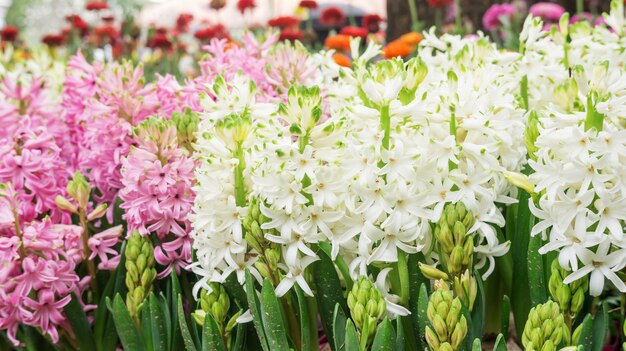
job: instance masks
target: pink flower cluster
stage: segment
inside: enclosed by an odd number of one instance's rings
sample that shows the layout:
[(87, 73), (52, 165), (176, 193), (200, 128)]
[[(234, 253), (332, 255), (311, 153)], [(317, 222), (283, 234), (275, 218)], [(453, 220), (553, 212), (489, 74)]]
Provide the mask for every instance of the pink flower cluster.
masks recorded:
[(41, 328), (42, 333), (49, 335), (53, 342), (57, 342), (59, 338), (58, 327), (64, 328), (68, 325), (62, 309), (70, 302), (73, 293), (80, 297), (88, 285), (90, 277), (81, 278), (74, 269), (83, 259), (83, 250), (81, 238), (82, 228), (74, 225), (53, 224), (49, 218), (42, 221), (34, 221), (20, 229), (19, 235), (12, 226), (0, 228), (0, 255), (3, 263), (0, 267), (0, 329), (7, 330), (7, 335), (16, 346), (20, 343), (15, 336), (19, 325), (22, 324)]
[(69, 61), (63, 95), (63, 104), (66, 122), (73, 127), (73, 141), (77, 155), (78, 169), (87, 174), (94, 187), (98, 189), (97, 201), (109, 203), (114, 202), (122, 185), (120, 172), (122, 160), (129, 152), (134, 142), (132, 138), (132, 128), (142, 121), (153, 115), (169, 116), (182, 105), (178, 99), (181, 88), (171, 76), (161, 77), (153, 84), (145, 82), (142, 66), (135, 67), (130, 63), (104, 65), (100, 64), (90, 65), (80, 53)]
[(137, 144), (126, 158), (121, 161), (123, 165), (121, 182), (124, 186), (119, 195), (124, 202), (121, 206), (126, 212), (123, 218), (127, 221), (129, 231), (136, 230), (143, 236), (155, 232), (159, 243), (155, 248), (155, 260), (166, 268), (158, 274), (159, 279), (169, 275), (173, 267), (178, 273), (191, 263), (191, 239), (189, 235), (191, 225), (187, 217), (193, 206), (194, 196), (192, 189), (194, 182), (194, 162), (189, 156), (187, 152), (178, 146), (176, 126), (161, 120), (148, 120), (146, 125), (139, 127), (136, 140)]

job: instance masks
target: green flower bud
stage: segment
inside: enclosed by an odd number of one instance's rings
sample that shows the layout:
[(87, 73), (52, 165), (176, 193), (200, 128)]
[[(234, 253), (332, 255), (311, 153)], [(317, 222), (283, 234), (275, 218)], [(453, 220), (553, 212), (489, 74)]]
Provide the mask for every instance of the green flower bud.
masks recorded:
[(475, 301), (477, 294), (478, 289), (476, 279), (469, 274), (469, 270), (467, 270), (459, 277), (454, 277), (454, 290), (456, 295), (463, 303), (469, 311), (473, 311), (473, 305)]
[(558, 303), (560, 310), (565, 314), (573, 317), (581, 310), (588, 288), (588, 278), (584, 277), (573, 282), (568, 285), (563, 283), (563, 281), (570, 273), (560, 266), (557, 260), (553, 260), (551, 267), (551, 273), (549, 281), (549, 290), (553, 300)]
[(423, 275), (427, 278), (431, 280), (443, 279), (446, 280), (448, 279), (448, 275), (444, 272), (434, 267), (420, 262), (419, 264), (419, 268)]
[(57, 195), (55, 199), (55, 204), (62, 210), (67, 211), (73, 213), (78, 213), (77, 209), (69, 200), (64, 197), (60, 195)]
[(440, 219), (434, 229), (435, 238), (441, 249), (440, 256), (440, 260), (445, 263), (445, 267), (449, 275), (456, 275), (460, 274), (470, 267), (473, 255), (473, 235), (468, 235), (467, 232), (475, 224), (475, 219), (472, 213), (467, 209), (463, 203), (460, 202), (455, 204), (447, 204)]
[(536, 160), (536, 152), (538, 151), (538, 147), (535, 144), (537, 139), (539, 135), (539, 117), (536, 111), (531, 111), (528, 116), (528, 120), (524, 134), (524, 139), (528, 154), (532, 160)]
[(191, 314), (194, 319), (198, 325), (203, 326), (205, 321), (206, 316), (206, 312), (205, 311), (201, 309), (197, 309)]
[(135, 320), (139, 321), (140, 311), (140, 306), (152, 289), (152, 284), (156, 277), (156, 271), (152, 245), (149, 237), (143, 237), (135, 230), (127, 240), (125, 252), (125, 264), (126, 272), (125, 282), (128, 289), (126, 300), (126, 304), (130, 314)]
[(108, 207), (107, 204), (102, 204), (98, 206), (95, 209), (87, 215), (87, 220), (90, 221), (101, 218), (105, 214)]
[[(375, 333), (378, 323), (384, 315), (386, 310), (386, 303), (380, 291), (375, 286), (373, 282), (366, 277), (362, 277), (355, 282), (351, 290), (349, 291), (347, 300), (350, 313), (355, 325), (362, 335), (361, 337), (365, 337), (368, 343), (371, 341)], [(363, 334), (366, 330), (364, 330), (367, 325), (367, 334)]]
[(67, 189), (66, 187), (68, 193), (73, 200), (77, 203), (79, 208), (85, 209), (88, 203), (91, 190), (87, 179), (78, 171), (74, 175), (72, 179), (68, 182)]
[(454, 298), (453, 294), (449, 287), (445, 282), (440, 280), (436, 282), (436, 289), (430, 297), (427, 309), (427, 314), (431, 327), (426, 327), (426, 340), (431, 350), (440, 350), (444, 349), (457, 350), (467, 334), (467, 321), (461, 312), (462, 304), (459, 298)]
[(569, 330), (564, 320), (564, 317), (559, 308), (559, 304), (550, 300), (545, 303), (534, 307), (530, 311), (522, 336), (522, 343), (527, 350), (543, 350), (544, 348), (552, 350), (555, 345), (559, 345), (562, 341), (569, 342)]
[(214, 319), (223, 332), (224, 321), (230, 308), (230, 299), (224, 287), (220, 284), (212, 282), (209, 284), (211, 288), (210, 294), (207, 290), (202, 290), (199, 302), (201, 308), (205, 313), (209, 313)]
[(172, 121), (176, 127), (177, 135), (177, 140), (180, 146), (185, 148), (191, 153), (195, 152), (193, 145), (196, 140), (196, 134), (198, 126), (198, 114), (193, 112), (189, 109), (185, 109), (184, 113), (172, 113)]

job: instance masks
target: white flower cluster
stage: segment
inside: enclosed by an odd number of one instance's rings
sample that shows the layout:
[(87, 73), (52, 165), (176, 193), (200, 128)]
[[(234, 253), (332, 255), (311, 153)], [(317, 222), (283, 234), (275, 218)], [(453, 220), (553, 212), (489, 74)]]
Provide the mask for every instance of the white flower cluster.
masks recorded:
[[(248, 267), (254, 276), (260, 276), (254, 265), (264, 253), (253, 250), (247, 241), (241, 227), (252, 198), (260, 201), (260, 211), (267, 220), (261, 226), (265, 233), (264, 239), (280, 248), (281, 283), (277, 286), (277, 295), (283, 295), (295, 284), (311, 296), (306, 269), (317, 258), (316, 243), (329, 243), (332, 258), (342, 260), (353, 278), (368, 274), (368, 265), (387, 266), (408, 253), (422, 252), (430, 259), (436, 259), (431, 240), (431, 225), (438, 220), (446, 203), (463, 202), (476, 218), (476, 224), (469, 230), (479, 234), (476, 249), (482, 267), (489, 261), (486, 276), (493, 270), (493, 257), (505, 254), (510, 243), (501, 241), (494, 227), (505, 225), (499, 206), (514, 202), (515, 189), (504, 180), (503, 171), (519, 171), (525, 160), (524, 132), (524, 112), (516, 98), (520, 75), (514, 68), (522, 55), (500, 52), (484, 38), (473, 40), (448, 35), (438, 39), (431, 34), (427, 36), (419, 57), (406, 62), (398, 59), (370, 63), (371, 59), (380, 54), (380, 47), (370, 44), (360, 56), (358, 42), (353, 43), (354, 69), (340, 69), (328, 61), (329, 55), (316, 55), (310, 62), (318, 62), (321, 73), (338, 79), (321, 79), (315, 87), (292, 86), (283, 103), (259, 104), (255, 102), (255, 89), (242, 74), (229, 84), (218, 78), (211, 91), (216, 99), (206, 99), (206, 110), (199, 127), (196, 157), (200, 160), (195, 212), (192, 219), (197, 260), (193, 269), (204, 278), (199, 285), (212, 281), (222, 282), (234, 271), (242, 283), (244, 269)], [(387, 294), (386, 300), (396, 314), (409, 312), (393, 304), (398, 297)]]
[(531, 234), (542, 233), (547, 243), (539, 250), (542, 254), (557, 250), (560, 266), (573, 272), (565, 278), (566, 283), (590, 275), (590, 294), (596, 296), (602, 293), (607, 278), (622, 292), (626, 294), (626, 286), (616, 273), (626, 267), (626, 237), (624, 230), (626, 214), (626, 132), (624, 121), (626, 114), (626, 75), (624, 69), (626, 58), (626, 43), (623, 2), (613, 1), (611, 15), (604, 15), (609, 28), (601, 26), (592, 28), (585, 21), (571, 26), (561, 25), (561, 31), (554, 30), (550, 33), (540, 31), (542, 24), (537, 20), (527, 21), (524, 31), (532, 34), (527, 36), (525, 59), (527, 66), (529, 90), (530, 107), (534, 114), (529, 123), (530, 142), (535, 144), (529, 149), (531, 156), (529, 164), (534, 172), (529, 176), (538, 195), (538, 207), (532, 199), (529, 206), (538, 220)]

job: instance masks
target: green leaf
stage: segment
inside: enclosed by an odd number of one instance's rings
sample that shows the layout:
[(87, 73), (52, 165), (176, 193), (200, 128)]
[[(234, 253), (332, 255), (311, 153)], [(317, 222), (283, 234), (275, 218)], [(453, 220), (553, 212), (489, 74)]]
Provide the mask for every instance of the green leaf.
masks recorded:
[(396, 320), (397, 335), (396, 336), (396, 345), (395, 350), (398, 351), (405, 351), (405, 345), (407, 341), (405, 337), (404, 331), (407, 326), (406, 324), (410, 324), (410, 320), (404, 316), (399, 316)]
[(338, 302), (335, 306), (333, 317), (333, 321), (332, 325), (334, 330), (334, 339), (329, 341), (330, 345), (333, 346), (333, 351), (342, 351), (346, 348), (345, 344), (346, 340), (346, 328), (347, 320), (346, 316)]
[(182, 336), (183, 341), (186, 351), (196, 351), (196, 346), (190, 333), (188, 327), (186, 320), (185, 315), (183, 308), (182, 299), (181, 295), (178, 295), (177, 302), (177, 312), (179, 323), (180, 329)]
[(115, 351), (118, 343), (118, 335), (115, 329), (114, 321), (107, 307), (106, 298), (113, 299), (118, 293), (125, 297), (127, 290), (125, 283), (125, 277), (126, 273), (125, 264), (125, 258), (124, 254), (126, 243), (124, 242), (121, 247), (121, 260), (116, 270), (113, 271), (108, 278), (107, 283), (102, 293), (98, 307), (95, 312), (93, 326), (94, 324), (94, 335), (96, 346), (98, 351)]
[(152, 322), (152, 311), (149, 305), (149, 300), (146, 298), (141, 304), (139, 310), (141, 321), (140, 330), (143, 341), (147, 351), (154, 351), (154, 346)]
[(271, 282), (267, 279), (265, 279), (261, 291), (261, 307), (263, 324), (268, 344), (272, 351), (289, 351), (289, 343), (287, 339), (287, 333), (283, 317), (283, 312)]
[(235, 330), (236, 332), (236, 336), (234, 340), (231, 345), (231, 347), (228, 351), (239, 351), (243, 350), (245, 333), (246, 328), (246, 324), (238, 324)]
[(428, 292), (425, 283), (422, 283), (420, 287), (418, 300), (417, 301), (417, 310), (415, 314), (417, 318), (416, 322), (418, 326), (417, 337), (418, 335), (418, 349), (421, 350), (426, 349), (425, 334), (425, 330), (428, 323), (427, 311), (428, 305)]
[(591, 349), (594, 351), (602, 351), (604, 345), (606, 341), (606, 337), (608, 332), (609, 322), (608, 310), (606, 301), (602, 303), (602, 309), (596, 315), (593, 322), (592, 341), (593, 348)]
[(227, 351), (219, 328), (213, 317), (210, 313), (206, 313), (202, 335), (202, 351)]
[(245, 278), (246, 292), (248, 304), (253, 318), (253, 323), (258, 336), (262, 347), (264, 351), (270, 351), (267, 339), (264, 328), (261, 306), (254, 286), (254, 281), (249, 271), (247, 269), (245, 273)]
[(379, 326), (378, 326), (371, 349), (371, 351), (392, 351), (396, 349), (396, 333), (391, 323), (388, 318), (385, 318)]
[(478, 271), (474, 271), (474, 277), (476, 281), (477, 285), (477, 295), (473, 307), (471, 315), (473, 323), (467, 325), (473, 327), (473, 335), (478, 339), (482, 340), (483, 331), (485, 316), (485, 308), (486, 304), (485, 299), (485, 292), (482, 279)]
[(307, 351), (311, 349), (313, 342), (312, 338), (317, 338), (317, 327), (313, 326), (315, 333), (314, 335), (311, 335), (311, 321), (307, 301), (300, 287), (296, 285), (294, 289), (296, 293), (298, 305), (300, 327), (301, 343), (301, 350)]
[(497, 337), (495, 342), (493, 351), (506, 351), (508, 350), (505, 337), (504, 338), (503, 334), (499, 334)]
[(324, 250), (320, 249), (317, 253), (320, 259), (312, 264), (313, 281), (315, 285), (316, 293), (316, 298), (320, 317), (323, 329), (328, 338), (330, 344), (335, 346), (334, 337), (333, 322), (335, 307), (338, 303), (342, 311), (348, 311), (348, 307), (345, 299), (342, 293), (343, 291), (341, 284), (334, 265), (329, 255)]
[(167, 341), (168, 337), (166, 331), (165, 319), (163, 311), (159, 305), (159, 302), (154, 294), (155, 293), (150, 293), (147, 301), (144, 301), (144, 309), (150, 308), (152, 335), (152, 342), (153, 350), (158, 351), (167, 351)]
[(508, 335), (509, 324), (510, 318), (510, 300), (508, 296), (504, 294), (503, 299), (502, 307), (501, 324), (500, 333), (502, 334), (504, 339), (506, 340)]
[(112, 302), (109, 298), (106, 299), (106, 303), (112, 315), (118, 335), (125, 350), (130, 351), (145, 351), (146, 348), (140, 336), (139, 332), (135, 323), (130, 316), (120, 295), (118, 293)]
[(357, 332), (353, 323), (352, 320), (348, 319), (346, 323), (345, 342), (345, 351), (359, 351), (359, 340)]
[(170, 278), (171, 294), (167, 297), (166, 302), (169, 301), (170, 304), (169, 309), (169, 314), (171, 321), (171, 325), (168, 330), (172, 331), (169, 347), (170, 350), (178, 350), (182, 348), (181, 342), (182, 338), (181, 331), (179, 327), (178, 306), (178, 297), (181, 296), (181, 289), (177, 274), (170, 274)]
[(417, 311), (421, 285), (424, 284), (427, 288), (430, 284), (429, 280), (423, 276), (419, 267), (419, 262), (424, 262), (424, 257), (422, 253), (417, 254), (412, 254), (408, 256), (409, 284), (409, 301), (408, 308), (411, 312), (411, 316), (401, 317), (404, 319), (403, 324), (405, 333), (406, 345), (409, 351), (424, 350), (426, 346), (422, 338), (418, 337), (425, 332), (419, 328), (418, 315)]
[(479, 338), (475, 338), (472, 345), (472, 351), (482, 351), (482, 344), (480, 339)]
[(582, 347), (586, 350), (593, 350), (593, 322), (591, 314), (587, 314), (584, 319), (580, 327), (582, 328), (577, 344)]
[(539, 250), (543, 245), (543, 243), (540, 235), (536, 235), (535, 237), (531, 237), (529, 243), (527, 264), (528, 266), (528, 283), (530, 291), (530, 301), (533, 306), (545, 303), (548, 298), (548, 294), (545, 276), (543, 257), (539, 252)]
[[(530, 310), (532, 306), (530, 298), (530, 291), (528, 270), (528, 254), (531, 230), (534, 223), (534, 218), (530, 212), (528, 203), (530, 195), (526, 191), (520, 190), (518, 197), (518, 206), (517, 221), (515, 224), (515, 234), (512, 241), (511, 248), (511, 253), (513, 260), (513, 275), (511, 295), (511, 301), (517, 335), (522, 335), (525, 324)], [(526, 168), (525, 173), (529, 173)]]
[(87, 317), (76, 295), (72, 295), (72, 298), (68, 304), (64, 307), (64, 311), (69, 323), (72, 328), (80, 349), (83, 350), (96, 350), (94, 337)]

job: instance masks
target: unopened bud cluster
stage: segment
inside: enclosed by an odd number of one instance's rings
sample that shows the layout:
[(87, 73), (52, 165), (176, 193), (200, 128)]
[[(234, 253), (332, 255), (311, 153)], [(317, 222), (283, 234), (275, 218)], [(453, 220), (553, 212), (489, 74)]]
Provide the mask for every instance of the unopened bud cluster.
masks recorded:
[(562, 312), (571, 316), (575, 316), (582, 308), (588, 290), (589, 282), (587, 276), (576, 280), (568, 284), (564, 284), (563, 281), (570, 273), (564, 269), (559, 265), (558, 260), (553, 260), (551, 267), (551, 275), (549, 281), (549, 290), (553, 300), (558, 304)]
[(383, 318), (386, 310), (386, 303), (381, 293), (376, 287), (372, 281), (366, 277), (362, 277), (355, 282), (348, 294), (347, 301), (351, 316), (357, 328), (361, 333), (361, 337), (367, 338), (368, 342), (373, 338), (379, 321)]
[(127, 246), (125, 250), (125, 267), (127, 271), (125, 281), (128, 291), (126, 298), (126, 304), (130, 315), (138, 320), (142, 303), (149, 294), (152, 288), (152, 284), (157, 275), (155, 267), (154, 249), (149, 237), (143, 237), (135, 230), (127, 240)]
[(427, 314), (430, 325), (426, 327), (425, 336), (430, 350), (435, 351), (453, 351), (458, 350), (466, 335), (468, 329), (466, 317), (462, 313), (462, 305), (461, 300), (457, 297), (455, 298), (449, 286), (443, 281), (436, 282), (436, 289), (431, 296), (428, 305)]
[(536, 306), (531, 309), (522, 335), (522, 343), (525, 349), (529, 351), (556, 351), (561, 343), (568, 344), (570, 340), (569, 330), (564, 320), (564, 317), (559, 308), (559, 304), (550, 300), (545, 303)]
[(473, 236), (468, 234), (468, 232), (476, 222), (472, 212), (467, 210), (462, 202), (454, 204), (447, 204), (438, 223), (437, 224), (434, 231), (435, 237), (441, 248), (441, 259), (449, 275), (459, 275), (471, 267), (474, 248)]

